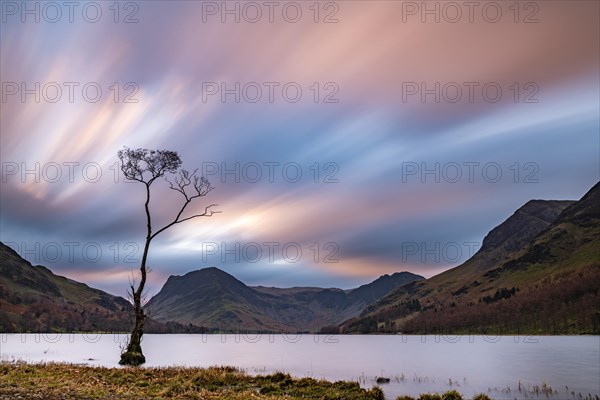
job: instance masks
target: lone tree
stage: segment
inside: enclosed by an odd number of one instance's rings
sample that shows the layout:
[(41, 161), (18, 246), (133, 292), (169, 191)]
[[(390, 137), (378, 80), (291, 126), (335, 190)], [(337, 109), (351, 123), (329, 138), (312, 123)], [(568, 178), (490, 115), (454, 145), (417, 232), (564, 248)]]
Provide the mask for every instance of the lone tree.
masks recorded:
[[(218, 212), (210, 210), (217, 204), (212, 204), (205, 207), (202, 213), (184, 217), (184, 212), (189, 204), (195, 199), (205, 196), (214, 189), (205, 177), (197, 175), (197, 170), (190, 172), (180, 167), (182, 162), (177, 152), (165, 150), (131, 149), (126, 147), (118, 152), (121, 163), (121, 170), (127, 180), (136, 181), (144, 184), (146, 192), (145, 209), (147, 225), (147, 231), (144, 249), (140, 267), (141, 279), (136, 289), (133, 282), (130, 287), (134, 304), (135, 316), (135, 324), (125, 352), (121, 356), (120, 365), (139, 365), (146, 362), (141, 347), (141, 340), (143, 333), (145, 316), (142, 304), (142, 298), (147, 276), (147, 259), (151, 241), (158, 235), (176, 224), (199, 217), (209, 217)], [(171, 189), (180, 193), (184, 200), (177, 214), (173, 220), (159, 229), (153, 231), (150, 208), (150, 187), (157, 179), (163, 177), (169, 184)], [(165, 174), (173, 174), (172, 178), (167, 178)]]

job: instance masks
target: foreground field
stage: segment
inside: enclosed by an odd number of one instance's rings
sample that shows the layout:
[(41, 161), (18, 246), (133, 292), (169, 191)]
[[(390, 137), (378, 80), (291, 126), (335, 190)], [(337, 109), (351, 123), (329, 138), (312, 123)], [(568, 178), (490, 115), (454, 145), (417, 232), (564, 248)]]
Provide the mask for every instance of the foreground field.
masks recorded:
[[(19, 362), (2, 362), (0, 366), (0, 399), (142, 399), (227, 399), (231, 400), (244, 399), (307, 399), (384, 400), (383, 392), (380, 388), (362, 389), (357, 382), (331, 382), (306, 378), (294, 379), (287, 374), (275, 373), (270, 375), (252, 376), (232, 367), (190, 368), (171, 367), (167, 368), (115, 368), (93, 367), (82, 365), (51, 363), (43, 364), (30, 364)], [(458, 392), (448, 392), (442, 395), (422, 395), (421, 398), (434, 400), (462, 400)], [(490, 400), (487, 396), (481, 395), (475, 398), (482, 400)], [(398, 399), (411, 399), (408, 397), (401, 397)]]
[(45, 364), (1, 363), (0, 368), (0, 399), (16, 398), (39, 399), (148, 399), (158, 398), (179, 399), (320, 399), (376, 400), (384, 398), (380, 388), (362, 389), (354, 382), (336, 382), (318, 381), (310, 378), (294, 379), (283, 373), (261, 376), (251, 376), (231, 367), (189, 368), (114, 368), (92, 367), (68, 364)]

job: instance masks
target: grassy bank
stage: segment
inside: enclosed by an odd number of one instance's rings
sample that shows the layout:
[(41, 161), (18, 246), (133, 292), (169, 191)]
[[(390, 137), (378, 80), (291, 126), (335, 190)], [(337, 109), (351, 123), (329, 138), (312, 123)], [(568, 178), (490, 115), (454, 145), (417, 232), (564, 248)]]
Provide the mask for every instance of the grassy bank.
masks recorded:
[[(19, 398), (25, 399), (215, 399), (241, 400), (242, 399), (266, 399), (383, 400), (383, 391), (378, 387), (363, 390), (357, 382), (338, 381), (331, 382), (309, 378), (293, 378), (287, 374), (280, 373), (258, 376), (252, 376), (232, 367), (188, 368), (177, 367), (161, 368), (109, 368), (59, 363), (29, 364), (22, 362), (0, 362), (0, 400)], [(455, 391), (450, 391), (443, 394), (422, 394), (418, 400), (467, 400)], [(477, 395), (474, 400), (491, 400), (487, 395)], [(415, 400), (411, 397), (402, 396), (396, 400)]]
[(357, 382), (336, 382), (320, 381), (309, 378), (293, 379), (288, 374), (278, 373), (261, 376), (252, 376), (231, 367), (191, 368), (106, 368), (52, 363), (46, 364), (0, 363), (0, 399), (16, 398), (37, 399), (227, 399), (323, 399), (376, 400), (383, 399), (383, 392), (377, 387), (367, 390), (361, 388)]

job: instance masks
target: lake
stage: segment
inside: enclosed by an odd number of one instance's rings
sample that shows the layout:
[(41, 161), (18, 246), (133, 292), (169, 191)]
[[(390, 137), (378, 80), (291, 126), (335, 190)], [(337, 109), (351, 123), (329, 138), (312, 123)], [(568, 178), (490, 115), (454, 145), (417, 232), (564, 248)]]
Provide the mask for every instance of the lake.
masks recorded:
[[(544, 384), (556, 391), (550, 398), (559, 400), (600, 395), (600, 336), (415, 336), (389, 335), (381, 336), (232, 334), (224, 335), (158, 335), (146, 334), (142, 343), (148, 366), (190, 366), (233, 365), (252, 373), (288, 372), (297, 377), (306, 376), (331, 380), (357, 380), (365, 387), (371, 387), (378, 376), (391, 378), (390, 384), (380, 384), (389, 400), (401, 394), (417, 395), (426, 392), (442, 392), (453, 388), (468, 396), (484, 391), (496, 399), (547, 398), (540, 391)], [(114, 367), (118, 365), (120, 347), (127, 335), (111, 334), (0, 334), (0, 356), (1, 360), (49, 361), (81, 363)]]

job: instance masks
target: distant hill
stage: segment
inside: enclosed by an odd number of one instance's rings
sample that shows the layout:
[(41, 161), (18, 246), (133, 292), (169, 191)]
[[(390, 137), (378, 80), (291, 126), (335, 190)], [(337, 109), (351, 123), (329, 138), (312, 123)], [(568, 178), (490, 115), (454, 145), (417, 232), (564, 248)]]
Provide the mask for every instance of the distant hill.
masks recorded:
[[(0, 242), (0, 332), (71, 332), (94, 331), (113, 331), (128, 332), (132, 327), (133, 306), (127, 300), (90, 287), (82, 283), (54, 274), (45, 266), (34, 266), (19, 256), (14, 250)], [(147, 323), (147, 332), (193, 332), (202, 331), (202, 328), (171, 323), (163, 324), (149, 319)]]
[(214, 325), (213, 321), (232, 328), (241, 324), (249, 324), (253, 326), (266, 326), (274, 322), (261, 311), (266, 305), (264, 299), (257, 293), (232, 276), (216, 268), (207, 268), (191, 272), (183, 276), (170, 276), (160, 292), (149, 301), (146, 307), (147, 312), (154, 318), (160, 321), (176, 321), (182, 323), (192, 323), (207, 326)]
[(373, 282), (355, 289), (346, 291), (334, 288), (315, 288), (303, 287), (287, 288), (249, 287), (227, 273), (216, 268), (208, 268), (191, 272), (183, 276), (171, 276), (158, 294), (149, 301), (146, 308), (151, 316), (159, 321), (175, 321), (185, 325), (189, 323), (225, 330), (238, 329), (254, 331), (284, 331), (291, 332), (314, 331), (340, 323), (346, 319), (356, 316), (367, 306), (381, 298), (391, 290), (404, 284), (425, 278), (406, 272), (384, 275)]
[(600, 183), (594, 186), (579, 202), (533, 200), (527, 203), (485, 237), (481, 249), (470, 259), (461, 265), (429, 279), (397, 288), (368, 308), (357, 318), (350, 319), (342, 324), (342, 330), (347, 332), (466, 333), (540, 333), (551, 334), (574, 333), (598, 333), (600, 329), (600, 301), (598, 283), (600, 279)]
[(42, 266), (34, 266), (22, 258), (13, 250), (0, 242), (0, 331), (5, 332), (40, 331), (48, 332), (61, 331), (86, 331), (99, 330), (114, 331), (130, 329), (131, 304), (122, 297), (117, 297), (64, 277), (53, 274), (50, 270)]

